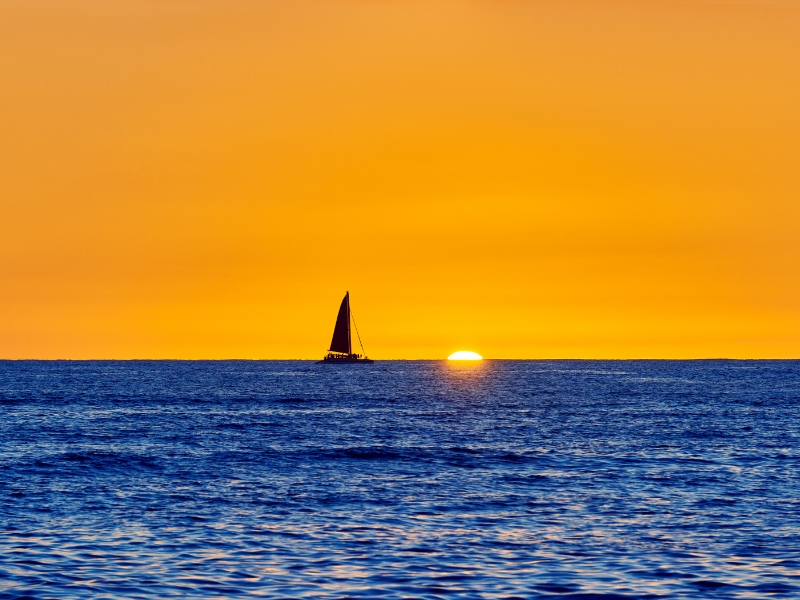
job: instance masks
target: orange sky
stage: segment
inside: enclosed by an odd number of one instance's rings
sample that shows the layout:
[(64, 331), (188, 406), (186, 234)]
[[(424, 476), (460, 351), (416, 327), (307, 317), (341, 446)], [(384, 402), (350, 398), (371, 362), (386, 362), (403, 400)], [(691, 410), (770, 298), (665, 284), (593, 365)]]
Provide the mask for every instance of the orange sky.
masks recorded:
[(348, 288), (363, 339), (372, 358), (442, 358), (461, 348), (491, 357), (800, 357), (800, 4), (793, 2), (587, 2), (388, 0), (3, 0), (0, 14), (0, 358), (320, 358), (327, 348), (339, 301)]

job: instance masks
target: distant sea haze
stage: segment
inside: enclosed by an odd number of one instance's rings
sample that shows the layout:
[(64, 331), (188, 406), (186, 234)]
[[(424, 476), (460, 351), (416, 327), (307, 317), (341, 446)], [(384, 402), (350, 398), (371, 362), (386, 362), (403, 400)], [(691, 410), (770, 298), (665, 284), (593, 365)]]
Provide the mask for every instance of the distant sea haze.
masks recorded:
[(444, 361), (383, 361), (370, 365), (317, 365), (310, 361), (102, 361), (70, 362), (0, 362), (0, 599), (79, 599), (299, 597), (318, 598), (739, 598), (800, 596), (800, 527), (800, 361), (487, 361), (455, 365)]

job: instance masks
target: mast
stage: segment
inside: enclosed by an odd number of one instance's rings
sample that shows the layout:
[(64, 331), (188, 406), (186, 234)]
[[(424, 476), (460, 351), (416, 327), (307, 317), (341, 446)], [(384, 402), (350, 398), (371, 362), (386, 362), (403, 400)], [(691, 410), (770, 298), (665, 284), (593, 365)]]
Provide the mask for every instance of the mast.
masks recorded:
[(347, 304), (347, 333), (348, 351), (348, 355), (352, 355), (351, 327), (351, 314), (349, 298), (349, 291), (346, 291), (345, 299)]

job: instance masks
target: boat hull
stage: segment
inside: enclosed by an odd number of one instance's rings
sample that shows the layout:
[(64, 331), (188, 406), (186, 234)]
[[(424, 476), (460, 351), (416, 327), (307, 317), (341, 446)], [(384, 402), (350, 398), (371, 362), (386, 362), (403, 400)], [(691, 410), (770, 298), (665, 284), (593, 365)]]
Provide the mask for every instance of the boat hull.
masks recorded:
[(319, 361), (315, 364), (372, 364), (375, 362), (371, 359), (363, 358), (326, 358)]

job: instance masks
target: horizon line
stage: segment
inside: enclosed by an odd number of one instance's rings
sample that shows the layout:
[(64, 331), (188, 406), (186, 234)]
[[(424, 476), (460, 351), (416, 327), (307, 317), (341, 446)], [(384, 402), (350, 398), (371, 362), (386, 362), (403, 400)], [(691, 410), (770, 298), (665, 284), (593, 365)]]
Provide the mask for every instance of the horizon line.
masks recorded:
[[(543, 358), (484, 358), (474, 361), (451, 361), (445, 358), (405, 358), (371, 359), (375, 362), (437, 362), (441, 361), (452, 362), (513, 361), (669, 361), (677, 362), (687, 361), (799, 361), (800, 357), (695, 357), (685, 358), (649, 357), (607, 358), (575, 357), (561, 358), (557, 357)], [(126, 362), (231, 362), (319, 362), (321, 359), (307, 358), (161, 358), (13, 358), (6, 358), (0, 357), (0, 362), (99, 362), (103, 361)]]

